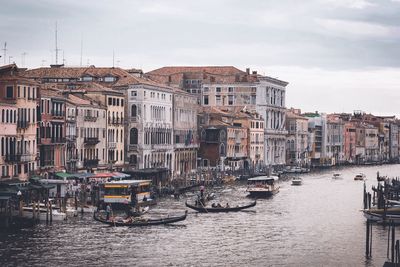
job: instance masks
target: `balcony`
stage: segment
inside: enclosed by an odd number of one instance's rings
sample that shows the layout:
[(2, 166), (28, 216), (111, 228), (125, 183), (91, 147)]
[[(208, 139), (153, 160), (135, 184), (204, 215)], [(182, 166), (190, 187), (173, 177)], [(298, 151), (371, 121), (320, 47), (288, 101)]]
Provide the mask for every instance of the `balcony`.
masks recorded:
[(29, 122), (27, 121), (19, 121), (18, 119), (17, 124), (17, 128), (25, 129), (29, 127)]
[(108, 142), (108, 149), (116, 149), (116, 142)]
[(67, 135), (66, 137), (66, 141), (69, 142), (75, 142), (76, 140), (76, 135)]
[(97, 117), (89, 116), (84, 116), (84, 121), (92, 122), (96, 122), (97, 121)]
[(30, 154), (21, 154), (20, 157), (20, 161), (23, 162), (27, 162), (34, 161), (35, 159), (34, 155)]
[(4, 156), (4, 161), (10, 163), (19, 162), (21, 159), (21, 155), (15, 154), (8, 154)]
[(65, 114), (64, 112), (51, 112), (51, 115), (55, 118), (63, 118)]
[(136, 144), (130, 144), (129, 146), (129, 150), (137, 150), (139, 146)]
[(119, 125), (123, 124), (123, 118), (108, 118), (108, 124), (115, 125)]
[(68, 155), (66, 161), (69, 162), (74, 162), (78, 161), (78, 157), (75, 155), (69, 157), (68, 158)]
[(52, 137), (51, 139), (51, 143), (54, 144), (62, 144), (66, 142), (66, 139), (63, 137), (57, 137), (59, 138)]
[(99, 162), (99, 159), (84, 159), (84, 167), (86, 168), (90, 168), (97, 167)]
[(75, 122), (76, 121), (76, 117), (74, 116), (68, 115), (66, 118), (66, 122)]
[(99, 143), (101, 141), (97, 138), (99, 137), (85, 137), (84, 140), (84, 144), (87, 145), (95, 145)]
[(136, 117), (130, 117), (129, 121), (134, 123), (137, 122), (138, 122), (138, 118)]

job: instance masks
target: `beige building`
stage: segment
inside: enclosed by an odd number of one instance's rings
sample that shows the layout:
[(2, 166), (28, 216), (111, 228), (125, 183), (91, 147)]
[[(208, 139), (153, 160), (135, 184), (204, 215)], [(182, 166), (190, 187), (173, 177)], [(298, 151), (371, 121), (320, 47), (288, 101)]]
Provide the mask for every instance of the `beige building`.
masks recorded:
[(0, 112), (1, 116), (0, 121), (1, 157), (0, 156), (1, 179), (18, 178), (26, 181), (32, 173), (37, 169), (37, 146), (36, 139), (38, 118), (37, 117), (37, 100), (40, 93), (38, 84), (21, 76), (21, 70), (14, 64), (0, 67)]
[(107, 107), (107, 114), (106, 127), (107, 131), (106, 146), (107, 147), (106, 160), (109, 170), (122, 171), (124, 166), (124, 157), (125, 153), (124, 138), (125, 134), (124, 130), (125, 112), (125, 98), (123, 93), (115, 90), (110, 89), (95, 83), (86, 83), (78, 88), (85, 91), (85, 95), (94, 100), (102, 105)]
[(247, 154), (249, 158), (249, 167), (254, 171), (259, 171), (264, 165), (264, 120), (258, 113), (244, 110), (239, 110), (241, 111), (235, 113), (234, 122), (235, 124), (239, 123), (243, 127), (247, 128), (247, 146), (248, 150)]
[[(78, 159), (77, 165), (77, 169), (86, 170), (90, 172), (107, 169), (108, 167), (107, 161), (106, 140), (106, 126), (107, 124), (106, 107), (95, 101), (87, 97), (70, 94), (68, 96), (68, 100), (76, 104), (76, 153), (75, 153)], [(116, 154), (117, 159), (123, 157), (123, 153)]]
[(174, 149), (173, 168), (173, 177), (178, 178), (187, 179), (189, 174), (195, 171), (197, 167), (197, 152), (199, 145), (198, 141), (197, 122), (198, 106), (197, 101), (197, 97), (182, 90), (178, 89), (174, 89), (173, 96), (173, 145)]
[(300, 110), (290, 109), (286, 114), (286, 129), (288, 132), (287, 136), (286, 155), (286, 165), (303, 166), (309, 166), (310, 162), (309, 155), (308, 132), (308, 119), (300, 115)]

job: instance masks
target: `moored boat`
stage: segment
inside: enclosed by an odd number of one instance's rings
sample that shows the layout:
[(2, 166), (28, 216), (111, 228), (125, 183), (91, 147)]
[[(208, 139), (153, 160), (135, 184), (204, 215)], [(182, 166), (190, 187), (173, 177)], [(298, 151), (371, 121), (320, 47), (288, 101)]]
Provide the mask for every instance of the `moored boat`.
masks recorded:
[(364, 210), (363, 213), (365, 218), (368, 220), (379, 223), (391, 223), (400, 224), (400, 214), (392, 213), (387, 214), (381, 213), (376, 213), (369, 210)]
[(187, 207), (202, 213), (209, 213), (228, 212), (235, 212), (250, 208), (255, 206), (256, 205), (256, 201), (255, 201), (250, 204), (244, 206), (228, 207), (207, 207), (200, 205), (192, 205), (185, 202), (186, 207)]
[(256, 177), (248, 179), (248, 186), (246, 191), (248, 192), (250, 197), (268, 197), (273, 195), (279, 192), (280, 187), (275, 184), (275, 182), (280, 178), (273, 176), (259, 176), (261, 177)]
[[(51, 211), (43, 207), (39, 207), (39, 215), (37, 218), (41, 221), (43, 221), (50, 220), (50, 216), (52, 217), (51, 220), (54, 221), (62, 221), (66, 220), (67, 216), (66, 213), (60, 212), (59, 210), (55, 209), (54, 209), (50, 212)], [(33, 214), (34, 214), (32, 206), (26, 206), (22, 208), (22, 217), (27, 218), (33, 218)], [(37, 209), (35, 209), (35, 214), (37, 211)]]
[(93, 216), (96, 221), (112, 226), (127, 226), (132, 227), (145, 226), (160, 225), (172, 223), (182, 221), (186, 219), (187, 215), (187, 211), (185, 211), (185, 214), (180, 216), (168, 217), (161, 218), (157, 219), (149, 219), (141, 217), (131, 217), (123, 219), (122, 218), (118, 219), (113, 219), (107, 220), (100, 215), (99, 213), (95, 212)]
[(292, 185), (301, 185), (303, 180), (302, 179), (301, 177), (293, 177), (292, 180)]

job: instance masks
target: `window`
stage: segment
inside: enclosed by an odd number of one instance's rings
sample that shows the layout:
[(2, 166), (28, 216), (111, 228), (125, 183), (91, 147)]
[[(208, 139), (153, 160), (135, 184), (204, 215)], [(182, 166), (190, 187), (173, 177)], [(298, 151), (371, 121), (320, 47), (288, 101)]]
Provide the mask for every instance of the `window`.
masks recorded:
[(131, 117), (136, 117), (137, 115), (137, 106), (136, 105), (132, 105), (131, 108)]
[(216, 92), (221, 92), (221, 87), (216, 87)]
[(112, 102), (113, 106), (116, 106), (116, 99), (114, 98), (112, 98)]
[(131, 96), (132, 96), (136, 97), (137, 95), (137, 91), (131, 91)]
[(84, 81), (92, 81), (93, 79), (93, 77), (89, 76), (85, 76), (81, 79)]
[(7, 86), (6, 89), (6, 98), (9, 98), (10, 99), (14, 98), (13, 90), (13, 86)]
[(234, 90), (234, 88), (232, 87), (228, 87), (228, 92), (233, 92)]
[(228, 105), (233, 105), (234, 103), (234, 96), (232, 95), (228, 95)]
[(124, 101), (125, 100), (121, 99), (121, 104), (122, 108), (124, 105)]
[(130, 144), (133, 145), (138, 144), (138, 130), (136, 128), (132, 128), (130, 131)]
[(116, 101), (116, 105), (119, 106), (119, 98), (117, 98)]
[(216, 95), (216, 105), (219, 106), (221, 105), (221, 96), (220, 95)]
[(209, 92), (209, 88), (208, 87), (204, 87), (203, 92)]
[(209, 105), (209, 99), (208, 95), (204, 95), (206, 96), (203, 96), (203, 105)]
[(112, 98), (110, 96), (108, 99), (108, 105), (112, 105)]
[(109, 76), (104, 78), (104, 82), (114, 82), (115, 81), (115, 77)]

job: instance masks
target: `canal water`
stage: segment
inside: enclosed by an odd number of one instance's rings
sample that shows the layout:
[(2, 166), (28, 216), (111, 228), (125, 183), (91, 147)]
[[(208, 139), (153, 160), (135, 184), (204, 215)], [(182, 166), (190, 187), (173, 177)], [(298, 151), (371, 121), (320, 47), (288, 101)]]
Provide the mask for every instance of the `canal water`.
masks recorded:
[[(291, 186), (290, 181), (280, 181), (281, 191), (270, 199), (258, 200), (256, 207), (249, 210), (236, 213), (208, 214), (199, 214), (190, 210), (186, 220), (173, 225), (137, 228), (116, 228), (105, 226), (96, 222), (88, 215), (48, 226), (41, 224), (31, 228), (0, 234), (0, 266), (94, 266), (272, 266), (382, 266), (386, 258), (387, 230), (382, 226), (373, 225), (372, 258), (367, 260), (364, 255), (365, 251), (365, 220), (361, 214), (363, 190), (363, 182), (352, 180), (356, 173), (362, 172), (367, 175), (367, 190), (376, 182), (376, 172), (393, 177), (400, 176), (400, 165), (385, 165), (365, 167), (348, 167), (328, 170), (302, 175), (304, 182), (302, 186)], [(246, 198), (245, 184), (235, 184), (209, 189), (217, 195), (216, 201), (233, 206), (249, 203), (250, 199)], [(186, 209), (184, 203), (186, 199), (192, 199), (195, 195), (190, 192), (179, 200), (167, 198), (154, 208), (149, 215), (172, 214), (182, 214)], [(343, 176), (342, 180), (331, 180), (333, 172), (340, 172)]]

